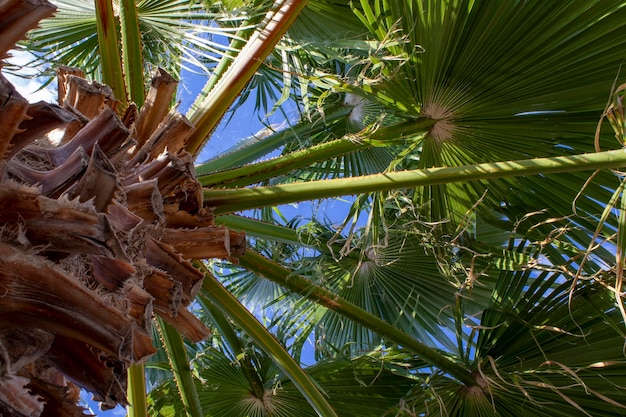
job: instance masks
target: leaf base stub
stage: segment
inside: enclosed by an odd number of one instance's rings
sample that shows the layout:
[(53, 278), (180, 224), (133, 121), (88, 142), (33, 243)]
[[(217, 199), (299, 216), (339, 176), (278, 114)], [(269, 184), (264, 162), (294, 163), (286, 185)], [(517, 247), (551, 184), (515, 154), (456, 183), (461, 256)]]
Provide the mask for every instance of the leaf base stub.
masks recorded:
[[(120, 118), (115, 111), (118, 103), (108, 87), (83, 80), (81, 71), (59, 67), (59, 104), (28, 104), (0, 74), (0, 227), (0, 379), (0, 415), (35, 416), (44, 415), (81, 416), (82, 408), (76, 406), (78, 387), (89, 390), (104, 409), (126, 403), (126, 369), (154, 353), (151, 330), (153, 314), (159, 315), (193, 343), (210, 337), (210, 332), (188, 309), (205, 277), (189, 261), (209, 257), (234, 258), (245, 250), (245, 236), (214, 224), (212, 214), (202, 207), (202, 188), (196, 178), (193, 159), (184, 148), (194, 128), (182, 115), (168, 112), (175, 88), (170, 76), (160, 70), (148, 96), (153, 99), (139, 111), (132, 104)], [(0, 40), (0, 57), (44, 15), (41, 10), (25, 7), (35, 3), (29, 0), (15, 0), (0, 15), (0, 22), (20, 18), (23, 31), (7, 44)], [(13, 39), (16, 26), (0, 25), (0, 39)], [(36, 344), (26, 342), (39, 334)]]

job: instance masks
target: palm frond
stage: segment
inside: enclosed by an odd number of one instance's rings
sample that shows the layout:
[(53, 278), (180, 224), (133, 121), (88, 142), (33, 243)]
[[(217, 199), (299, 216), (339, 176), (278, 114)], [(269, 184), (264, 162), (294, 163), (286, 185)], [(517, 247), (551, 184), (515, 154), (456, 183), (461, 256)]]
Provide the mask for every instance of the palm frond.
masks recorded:
[[(354, 10), (377, 40), (383, 42), (384, 58), (377, 69), (361, 64), (363, 80), (334, 86), (360, 93), (405, 116), (426, 116), (438, 121), (427, 137), (418, 153), (420, 167), (467, 165), (482, 162), (568, 154), (592, 151), (596, 123), (604, 107), (622, 60), (623, 38), (617, 35), (621, 29), (621, 17), (626, 11), (620, 2), (590, 2), (573, 7), (561, 7), (543, 2), (494, 3), (463, 1), (424, 1), (362, 3)], [(486, 200), (494, 208), (516, 196), (515, 204), (523, 204), (525, 214), (540, 208), (535, 203), (543, 180), (533, 177), (514, 182), (505, 180), (423, 187), (416, 191), (415, 206), (424, 207), (424, 214), (434, 221), (452, 219), (451, 228), (488, 188)], [(575, 177), (554, 176), (553, 184), (565, 182), (568, 186), (567, 198), (560, 201), (571, 202), (589, 175)], [(559, 207), (551, 216), (570, 214)], [(601, 142), (606, 149), (608, 136), (603, 132)], [(546, 189), (557, 190), (551, 183)], [(398, 42), (388, 42), (393, 35)], [(594, 187), (593, 194), (603, 191)], [(598, 207), (588, 207), (592, 213)]]
[[(178, 78), (182, 67), (198, 72), (208, 72), (225, 52), (226, 47), (214, 37), (231, 37), (234, 31), (221, 28), (215, 21), (228, 19), (235, 21), (240, 20), (235, 16), (230, 16), (218, 11), (208, 12), (201, 5), (185, 0), (168, 1), (158, 0), (145, 0), (137, 3), (137, 11), (146, 73), (159, 66)], [(99, 80), (101, 76), (96, 29), (96, 22), (93, 2), (78, 0), (58, 0), (54, 2), (59, 9), (54, 18), (41, 21), (41, 27), (31, 31), (27, 47), (37, 55), (32, 67), (41, 68), (41, 64), (56, 65), (61, 64), (81, 68), (92, 78)]]
[[(258, 368), (258, 372), (264, 382), (265, 394), (263, 398), (255, 398), (251, 393), (250, 388), (239, 363), (217, 351), (209, 349), (197, 357), (195, 364), (199, 371), (196, 383), (203, 406), (212, 415), (220, 415), (238, 417), (282, 416), (286, 417), (305, 416), (316, 416), (314, 412), (307, 408), (305, 399), (297, 394), (297, 390), (280, 372), (268, 358), (259, 353), (251, 353)], [(328, 395), (333, 406), (340, 415), (379, 416), (395, 405), (398, 399), (408, 391), (416, 379), (407, 372), (394, 354), (381, 354), (381, 351), (353, 358), (339, 358), (322, 362), (307, 368), (307, 372), (312, 376)], [(150, 394), (151, 415), (163, 417), (179, 415), (182, 410), (181, 405), (171, 393), (172, 387), (171, 382), (166, 382)]]

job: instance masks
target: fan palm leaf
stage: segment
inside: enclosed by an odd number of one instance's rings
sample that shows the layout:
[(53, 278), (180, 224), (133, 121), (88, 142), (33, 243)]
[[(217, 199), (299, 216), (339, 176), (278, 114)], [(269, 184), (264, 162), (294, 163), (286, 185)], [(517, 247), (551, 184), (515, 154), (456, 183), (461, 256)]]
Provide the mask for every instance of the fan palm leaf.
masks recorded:
[[(142, 53), (148, 72), (159, 65), (178, 78), (182, 68), (198, 71), (209, 71), (226, 51), (226, 47), (213, 38), (217, 36), (231, 37), (235, 31), (215, 24), (216, 20), (225, 20), (240, 21), (236, 16), (226, 14), (219, 10), (208, 11), (200, 4), (186, 0), (169, 1), (155, 0), (145, 0), (136, 3), (136, 10), (141, 37)], [(54, 18), (41, 21), (41, 26), (30, 33), (28, 44), (28, 49), (36, 53), (35, 67), (45, 62), (55, 65), (62, 64), (83, 69), (91, 77), (100, 80), (101, 74), (94, 3), (90, 1), (74, 0), (56, 0), (55, 4), (59, 9)]]
[(458, 384), (445, 375), (435, 375), (427, 389), (408, 396), (400, 415), (474, 415), (478, 416), (503, 415), (548, 415), (563, 416), (577, 414), (599, 416), (619, 415), (623, 413), (625, 400), (621, 373), (624, 367), (623, 348), (624, 335), (622, 318), (609, 291), (586, 285), (578, 288), (571, 294), (571, 282), (565, 282), (559, 273), (506, 272), (500, 276), (490, 305), (483, 313), (480, 325), (475, 327), (477, 345), (472, 350), (474, 374), (479, 380), (478, 386), (470, 388)]
[[(306, 403), (290, 383), (267, 357), (258, 352), (250, 352), (263, 382), (265, 393), (263, 398), (254, 398), (239, 361), (211, 348), (199, 353), (195, 363), (199, 371), (196, 383), (203, 406), (212, 415), (224, 415), (241, 417), (282, 416), (288, 417), (317, 415), (307, 410)], [(331, 399), (331, 403), (340, 415), (378, 416), (390, 409), (396, 402), (397, 398), (405, 393), (416, 380), (404, 369), (393, 353), (383, 356), (379, 351), (373, 354), (351, 358), (338, 358), (321, 362), (307, 368), (307, 372), (316, 380)], [(171, 395), (173, 388), (169, 382), (155, 388), (150, 399), (151, 415), (163, 417), (179, 415), (182, 406), (175, 395)]]
[[(387, 41), (391, 33), (404, 42), (383, 44), (386, 58), (374, 72), (371, 63), (362, 63), (364, 78), (357, 86), (344, 84), (345, 88), (378, 101), (391, 110), (407, 117), (427, 116), (438, 122), (425, 138), (419, 153), (419, 167), (458, 166), (483, 162), (567, 154), (593, 151), (593, 138), (597, 121), (608, 98), (622, 59), (623, 37), (618, 36), (624, 7), (620, 2), (591, 2), (571, 7), (560, 7), (554, 4), (526, 2), (491, 3), (487, 2), (439, 1), (376, 2), (371, 5), (364, 1), (354, 9), (379, 42)], [(423, 208), (431, 221), (452, 218), (456, 223), (488, 187), (487, 200), (493, 208), (510, 199), (512, 186), (518, 198), (513, 204), (525, 203), (526, 212), (534, 211), (528, 203), (538, 200), (531, 191), (540, 189), (540, 179), (530, 178), (523, 181), (496, 181), (424, 187), (416, 190), (415, 205)], [(565, 201), (571, 201), (588, 176), (580, 175), (567, 189)], [(602, 176), (603, 184), (615, 183), (609, 176)], [(594, 188), (593, 193), (602, 195), (602, 190)], [(587, 206), (588, 211), (597, 211), (597, 207)], [(561, 177), (555, 177), (554, 183), (562, 181)]]

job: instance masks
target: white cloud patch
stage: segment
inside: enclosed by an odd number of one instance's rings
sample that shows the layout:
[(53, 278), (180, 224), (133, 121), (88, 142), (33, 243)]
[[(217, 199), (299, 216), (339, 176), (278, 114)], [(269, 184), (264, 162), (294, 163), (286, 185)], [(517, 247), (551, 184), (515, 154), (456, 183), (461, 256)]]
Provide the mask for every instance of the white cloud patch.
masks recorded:
[(37, 78), (33, 77), (36, 71), (31, 68), (26, 68), (23, 66), (32, 60), (32, 56), (29, 52), (13, 50), (8, 53), (13, 56), (5, 61), (9, 64), (22, 69), (14, 71), (22, 76), (15, 76), (3, 70), (3, 75), (12, 83), (20, 94), (32, 103), (40, 101), (51, 102), (56, 102), (57, 98), (57, 89), (56, 80), (42, 89), (42, 85), (46, 82), (44, 78)]

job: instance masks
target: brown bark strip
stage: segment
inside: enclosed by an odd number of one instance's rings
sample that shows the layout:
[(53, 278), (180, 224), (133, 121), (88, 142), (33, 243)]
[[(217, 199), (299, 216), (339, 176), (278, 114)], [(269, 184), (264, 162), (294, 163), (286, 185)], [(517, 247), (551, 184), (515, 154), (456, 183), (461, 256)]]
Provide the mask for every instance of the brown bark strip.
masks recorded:
[(149, 223), (164, 223), (164, 213), (162, 197), (158, 189), (158, 179), (152, 179), (147, 181), (144, 181), (129, 185), (123, 188), (126, 196), (126, 204), (129, 210)]
[(202, 189), (195, 177), (195, 169), (190, 154), (185, 152), (176, 156), (169, 154), (162, 155), (148, 163), (139, 166), (122, 180), (123, 186), (129, 186), (151, 180), (156, 179), (163, 203), (163, 207), (167, 215), (183, 210), (191, 214), (197, 214), (201, 208), (202, 200)]
[(67, 72), (64, 78), (64, 99), (60, 104), (64, 107), (70, 108), (87, 118), (92, 119), (96, 117), (107, 107), (113, 111), (117, 106), (118, 102), (114, 97), (112, 90), (107, 86), (94, 82), (89, 82), (80, 76), (71, 75)]
[(105, 108), (99, 115), (84, 126), (69, 142), (62, 146), (57, 148), (30, 148), (26, 150), (28, 154), (45, 161), (49, 161), (54, 167), (61, 165), (71, 154), (81, 147), (90, 155), (95, 144), (98, 143), (105, 155), (110, 158), (117, 153), (122, 145), (127, 139), (130, 133), (123, 124), (119, 118), (112, 110)]
[(123, 178), (122, 183), (124, 186), (128, 186), (139, 183), (154, 179), (158, 179), (158, 175), (161, 170), (165, 169), (170, 162), (169, 155), (164, 155), (159, 158), (142, 164), (131, 171)]
[(29, 389), (26, 387), (30, 380), (24, 377), (13, 375), (7, 375), (0, 378), (0, 412), (9, 416), (16, 417), (28, 417), (41, 415), (44, 409), (44, 404), (39, 396), (31, 394)]
[[(243, 254), (243, 249), (242, 244), (245, 240), (245, 234), (231, 231), (224, 227), (214, 225), (201, 228), (189, 229), (184, 229), (180, 228), (174, 229), (168, 228), (163, 230), (161, 242), (171, 245), (175, 250), (179, 252), (184, 256), (191, 259), (203, 259), (220, 258), (225, 259), (230, 257), (234, 250), (236, 254)], [(232, 237), (235, 242), (230, 242)]]
[(11, 374), (36, 360), (46, 353), (50, 348), (54, 339), (54, 335), (47, 331), (40, 329), (11, 328), (0, 332), (0, 345), (4, 351), (0, 356), (0, 375)]
[(129, 232), (133, 230), (142, 223), (143, 219), (118, 202), (115, 202), (107, 207), (107, 217), (109, 220), (111, 225), (118, 231)]
[(195, 168), (193, 164), (193, 159), (190, 153), (186, 152), (176, 155), (176, 156), (169, 154), (169, 164), (157, 174), (159, 181), (159, 189), (164, 198), (172, 196), (178, 196), (182, 193), (194, 193), (182, 201), (192, 201), (197, 200), (197, 208), (199, 209), (202, 196), (202, 193), (195, 194), (198, 186), (195, 175)]
[(136, 272), (135, 267), (129, 263), (120, 259), (91, 255), (89, 258), (92, 268), (93, 277), (104, 287), (111, 291), (115, 291), (123, 287), (125, 282)]
[(35, 185), (41, 187), (41, 194), (50, 197), (57, 197), (82, 174), (89, 164), (89, 156), (82, 148), (78, 148), (63, 164), (49, 171), (42, 171), (30, 168), (20, 161), (13, 159), (8, 162), (6, 171), (9, 175), (18, 179), (23, 183)]
[(201, 208), (197, 213), (191, 214), (189, 212), (182, 210), (178, 210), (179, 206), (176, 204), (168, 207), (166, 211), (166, 226), (172, 228), (192, 228), (209, 226), (214, 224), (214, 216), (212, 210), (205, 208)]
[(181, 306), (178, 313), (175, 317), (170, 316), (167, 311), (162, 311), (155, 306), (155, 311), (162, 319), (175, 328), (180, 333), (192, 343), (197, 343), (207, 339), (211, 334), (210, 330), (194, 315), (185, 308)]
[(138, 112), (137, 105), (134, 103), (130, 103), (127, 107), (121, 119), (124, 125), (125, 126), (130, 129), (132, 125), (136, 123), (138, 116)]
[(127, 284), (122, 291), (124, 299), (128, 301), (129, 309), (128, 313), (130, 317), (134, 319), (135, 322), (147, 332), (151, 331), (151, 323), (153, 311), (153, 303), (154, 297), (146, 290), (135, 284)]
[(231, 230), (229, 230), (230, 240), (231, 245), (230, 249), (232, 255), (241, 255), (245, 254), (246, 246), (246, 236), (244, 232), (240, 232)]
[(49, 250), (73, 253), (88, 253), (125, 259), (126, 256), (106, 217), (102, 214), (87, 211), (85, 206), (82, 210), (72, 207), (72, 203), (53, 199), (38, 195), (37, 189), (6, 184), (0, 184), (0, 206), (4, 208), (0, 212), (0, 224), (23, 227), (25, 236), (31, 244), (44, 246)]
[(114, 111), (107, 107), (93, 119), (66, 145), (62, 148), (72, 149), (81, 146), (90, 154), (95, 144), (98, 143), (104, 154), (110, 157), (115, 154), (130, 135), (129, 130), (124, 126), (122, 122)]
[(97, 212), (105, 212), (107, 207), (111, 204), (116, 193), (122, 189), (118, 179), (118, 175), (112, 163), (101, 150), (98, 144), (95, 144), (92, 153), (88, 166), (84, 174), (68, 193), (70, 198), (79, 197), (80, 202), (85, 202), (91, 200)]
[(182, 115), (178, 113), (173, 114), (169, 113), (165, 119), (163, 120), (145, 143), (133, 157), (130, 163), (131, 166), (145, 161), (155, 159), (161, 154), (167, 152), (174, 155), (184, 150), (187, 141), (195, 127)]
[(192, 266), (190, 262), (181, 257), (181, 255), (168, 245), (158, 241), (153, 238), (147, 237), (145, 247), (145, 258), (147, 263), (152, 266), (168, 273), (172, 278), (181, 283), (183, 295), (183, 305), (188, 305), (194, 299), (201, 287), (203, 277), (202, 273)]
[(15, 135), (21, 131), (17, 128), (27, 116), (26, 116), (29, 105), (27, 101), (23, 98), (5, 78), (0, 73), (0, 114), (3, 114), (0, 118), (0, 158), (5, 159), (11, 147), (11, 141)]
[(63, 127), (78, 120), (74, 114), (57, 106), (43, 102), (39, 102), (28, 107), (25, 119), (20, 123), (19, 127), (20, 133), (14, 135), (10, 149), (10, 151), (6, 157), (9, 158), (34, 141), (41, 138), (54, 129)]
[(64, 109), (71, 113), (75, 118), (69, 122), (64, 126), (63, 130), (63, 134), (58, 142), (61, 146), (67, 143), (91, 120), (88, 119), (78, 112), (77, 112), (70, 108)]
[(152, 179), (158, 179), (159, 190), (164, 197), (174, 194), (175, 190), (191, 188), (191, 183), (196, 183), (195, 176), (195, 171), (191, 157), (187, 152), (177, 156), (170, 154), (161, 155), (157, 158), (134, 169), (131, 174), (124, 179), (124, 185), (129, 185)]
[(139, 149), (145, 144), (169, 111), (173, 96), (176, 90), (178, 83), (175, 79), (164, 70), (159, 67), (153, 76), (151, 86), (141, 110), (137, 121), (135, 134), (138, 143)]
[(120, 403), (126, 405), (126, 381), (125, 372), (128, 367), (125, 363), (90, 346), (74, 339), (62, 336), (57, 336), (48, 355), (49, 360), (53, 362), (58, 369), (82, 387), (94, 394), (94, 400), (101, 402), (102, 409), (109, 409)]
[(22, 39), (27, 31), (36, 27), (41, 19), (51, 16), (57, 8), (44, 0), (10, 0), (3, 1), (0, 5), (0, 25), (2, 32), (0, 38), (0, 59), (4, 58), (7, 51), (15, 46), (16, 42)]
[(57, 68), (56, 72), (57, 76), (58, 88), (57, 102), (61, 107), (65, 103), (69, 93), (68, 89), (69, 87), (69, 80), (70, 76), (75, 76), (81, 78), (85, 78), (85, 73), (80, 69), (72, 67), (62, 65)]
[(101, 299), (51, 263), (38, 256), (27, 255), (5, 244), (0, 244), (0, 284), (3, 289), (3, 301), (0, 305), (0, 330), (18, 327), (39, 328), (87, 343), (125, 361), (136, 361), (154, 352), (145, 348), (150, 345), (150, 337), (141, 333), (128, 316), (111, 306), (104, 304)]
[(165, 273), (157, 270), (153, 270), (144, 277), (143, 285), (145, 290), (154, 298), (154, 308), (159, 310), (163, 316), (163, 314), (174, 316), (177, 314), (182, 302), (183, 294), (182, 283), (173, 279)]
[(43, 359), (37, 361), (21, 371), (20, 376), (26, 377), (30, 380), (28, 386), (29, 390), (40, 397), (45, 404), (42, 416), (84, 417), (86, 417), (85, 409), (78, 404), (80, 400), (80, 388), (73, 383), (68, 381), (63, 374), (56, 369), (48, 360)]

